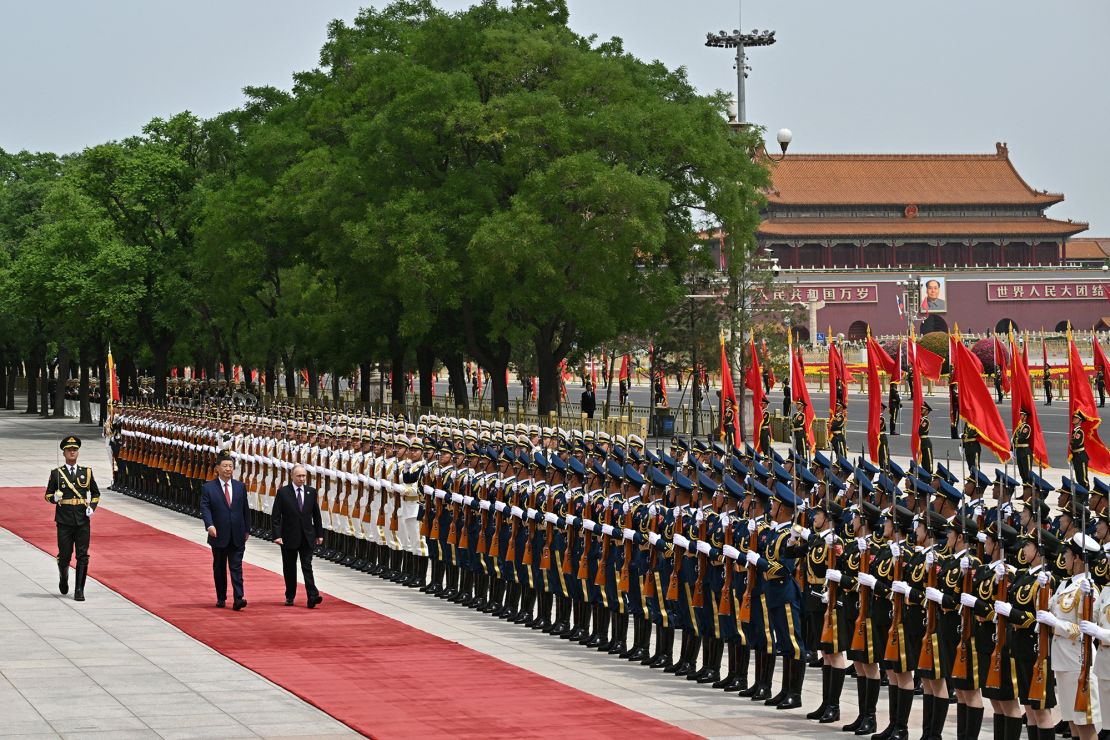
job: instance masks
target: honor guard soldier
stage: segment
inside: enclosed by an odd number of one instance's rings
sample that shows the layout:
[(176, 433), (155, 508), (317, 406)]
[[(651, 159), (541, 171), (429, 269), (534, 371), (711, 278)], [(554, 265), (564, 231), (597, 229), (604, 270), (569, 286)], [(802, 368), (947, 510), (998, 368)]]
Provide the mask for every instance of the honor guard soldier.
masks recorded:
[[(795, 401), (795, 410), (791, 418), (791, 426), (794, 444), (794, 450), (798, 457), (804, 461), (808, 459), (807, 421), (806, 417), (804, 400), (800, 399)], [(769, 449), (763, 454), (770, 454)]]
[(1071, 462), (1075, 481), (1085, 488), (1089, 488), (1088, 471), (1088, 464), (1089, 458), (1085, 448), (1086, 440), (1086, 433), (1082, 426), (1086, 418), (1082, 411), (1078, 409), (1073, 413), (1069, 451), (1069, 458)]
[[(879, 420), (879, 440), (877, 452), (877, 461), (879, 469), (884, 472), (888, 472), (890, 464), (889, 444), (886, 421), (880, 413)], [(885, 404), (882, 409), (885, 410)]]
[(962, 437), (962, 446), (968, 470), (974, 473), (979, 470), (981, 451), (981, 444), (978, 431), (972, 426), (965, 422)]
[(1105, 407), (1106, 389), (1106, 384), (1104, 374), (1104, 369), (1101, 365), (1096, 369), (1095, 380), (1096, 389), (1099, 396), (1099, 407)]
[(830, 500), (818, 501), (812, 511), (812, 531), (809, 536), (805, 601), (808, 620), (813, 624), (808, 634), (817, 634), (816, 642), (822, 656), (822, 703), (805, 717), (825, 724), (840, 721), (840, 702), (847, 666), (846, 650), (850, 637), (851, 626), (847, 624), (843, 592), (839, 588), (839, 572), (843, 570), (844, 554), (843, 543), (835, 532), (842, 512), (841, 508)]
[(993, 381), (996, 392), (997, 402), (1002, 404), (1003, 398), (1003, 388), (1001, 370), (997, 368), (993, 374)]
[(928, 416), (932, 409), (931, 405), (927, 401), (922, 401), (922, 414), (918, 429), (919, 442), (920, 446), (919, 461), (919, 466), (929, 473), (933, 473), (934, 462), (932, 442), (929, 436), (930, 428), (931, 424)]
[(62, 440), (60, 444), (66, 463), (51, 471), (45, 493), (45, 500), (54, 506), (58, 546), (59, 592), (64, 595), (69, 591), (68, 575), (71, 556), (76, 549), (76, 574), (74, 586), (74, 601), (85, 601), (84, 590), (88, 569), (91, 528), (90, 520), (99, 503), (100, 494), (91, 469), (77, 464), (81, 442), (79, 438), (71, 435)]
[(1032, 464), (1032, 431), (1028, 420), (1030, 411), (1023, 405), (1019, 410), (1019, 419), (1012, 436), (1012, 441), (1015, 459), (1020, 479), (1023, 484), (1031, 482)]
[(959, 402), (958, 381), (952, 380), (949, 384), (950, 406), (950, 435), (952, 439), (960, 439), (958, 424), (959, 422)]
[(836, 409), (830, 420), (830, 445), (833, 452), (838, 458), (847, 456), (847, 451), (845, 431), (846, 425), (846, 409), (842, 400), (837, 400), (836, 405)]
[(888, 403), (888, 407), (890, 434), (896, 436), (900, 434), (898, 422), (902, 403), (897, 382), (891, 382), (889, 386)]
[(761, 424), (759, 438), (760, 451), (766, 454), (772, 449), (771, 438), (771, 417), (769, 409), (770, 401), (764, 396), (761, 405)]
[(1052, 402), (1052, 384), (1050, 372), (1048, 367), (1044, 367), (1042, 375), (1042, 382), (1045, 394), (1045, 405), (1051, 406)]

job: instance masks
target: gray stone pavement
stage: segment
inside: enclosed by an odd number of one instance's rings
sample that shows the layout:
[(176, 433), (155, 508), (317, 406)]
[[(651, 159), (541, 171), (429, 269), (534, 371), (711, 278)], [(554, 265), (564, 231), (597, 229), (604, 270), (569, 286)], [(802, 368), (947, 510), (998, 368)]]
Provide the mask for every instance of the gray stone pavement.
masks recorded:
[[(89, 601), (81, 606), (53, 596), (53, 568), (48, 557), (6, 533), (0, 539), (0, 560), (19, 578), (0, 578), (0, 618), (22, 626), (27, 636), (19, 650), (33, 653), (13, 660), (27, 662), (10, 667), (0, 657), (0, 707), (8, 692), (25, 698), (20, 706), (29, 732), (55, 733), (44, 703), (41, 709), (24, 690), (24, 684), (57, 686), (52, 660), (75, 677), (86, 671), (53, 646), (54, 620), (82, 620), (96, 609), (96, 618), (85, 623), (98, 652), (113, 662), (134, 654), (135, 673), (163, 677), (124, 680), (128, 670), (116, 670), (117, 679), (133, 691), (99, 687), (91, 674), (79, 700), (97, 706), (98, 722), (118, 722), (116, 732), (134, 729), (138, 732), (160, 732), (167, 726), (156, 722), (171, 710), (142, 687), (181, 686), (180, 690), (165, 689), (191, 725), (174, 724), (174, 731), (207, 736), (201, 717), (225, 721), (218, 736), (229, 737), (240, 727), (244, 734), (329, 734), (347, 729), (277, 687), (187, 637), (171, 626), (93, 583)], [(693, 732), (715, 738), (845, 737), (838, 725), (816, 725), (802, 717), (820, 702), (820, 672), (812, 669), (806, 677), (803, 711), (782, 712), (524, 629), (319, 559), (315, 567), (318, 586), (326, 593)], [(85, 435), (82, 463), (92, 465), (103, 489), (110, 479), (110, 464), (98, 430), (62, 421), (33, 419), (0, 411), (0, 486), (44, 484), (47, 469), (55, 463), (58, 439), (71, 432)], [(104, 492), (102, 506), (199, 544), (205, 540), (198, 520), (112, 492)], [(278, 573), (282, 564), (277, 546), (252, 539), (245, 560)], [(855, 684), (848, 679), (841, 704), (844, 724), (856, 717)], [(210, 691), (199, 678), (217, 670), (227, 690)], [(282, 594), (253, 594), (249, 580), (246, 585), (250, 599), (282, 599)], [(162, 659), (177, 651), (178, 657), (154, 663), (148, 657), (153, 643)], [(880, 728), (886, 724), (886, 691), (879, 701)], [(257, 701), (243, 701), (238, 685), (257, 694)], [(919, 728), (920, 714), (915, 705), (910, 734)], [(268, 725), (266, 715), (282, 717), (283, 727)], [(98, 700), (107, 694), (114, 709), (100, 709)], [(100, 711), (119, 714), (100, 718)]]

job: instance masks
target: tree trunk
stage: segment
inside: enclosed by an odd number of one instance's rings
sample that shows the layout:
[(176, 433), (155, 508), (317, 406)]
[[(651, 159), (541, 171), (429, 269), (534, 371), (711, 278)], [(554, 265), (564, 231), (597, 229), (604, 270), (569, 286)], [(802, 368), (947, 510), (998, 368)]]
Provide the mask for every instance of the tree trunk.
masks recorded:
[(337, 409), (339, 406), (340, 398), (339, 375), (338, 373), (333, 372), (331, 378), (331, 386), (333, 402)]
[(266, 396), (271, 397), (275, 394), (277, 381), (276, 374), (276, 366), (271, 362), (266, 364), (265, 369), (265, 392)]
[(220, 358), (224, 369), (223, 378), (225, 380), (230, 384), (233, 379), (233, 367), (231, 361), (230, 351), (227, 347), (221, 349)]
[(371, 364), (368, 362), (362, 362), (359, 366), (359, 398), (364, 407), (370, 403), (370, 384)]
[(166, 400), (169, 359), (169, 353), (172, 346), (172, 340), (164, 339), (158, 343), (152, 344), (151, 348), (154, 358), (154, 400), (161, 402)]
[(508, 360), (497, 362), (498, 358), (490, 358), (496, 361), (494, 365), (482, 367), (487, 371), (487, 379), (491, 392), (491, 404), (495, 414), (502, 410), (507, 411), (509, 407), (509, 398), (507, 378)]
[(450, 384), (456, 408), (461, 407), (464, 415), (469, 414), (469, 389), (467, 385), (463, 360), (461, 354), (453, 353), (441, 357), (448, 370)]
[(39, 388), (39, 415), (43, 418), (48, 418), (50, 414), (50, 395), (49, 391), (50, 371), (49, 363), (43, 358), (40, 364), (41, 372), (41, 376)]
[[(119, 377), (121, 398), (127, 400), (132, 398), (134, 394), (134, 390), (131, 385), (132, 381), (133, 363), (129, 354), (124, 354), (119, 363)], [(104, 389), (102, 381), (102, 394)], [(105, 375), (102, 380), (107, 379)]]
[(310, 399), (314, 401), (318, 400), (319, 374), (315, 361), (310, 361), (307, 368), (308, 376), (308, 391)]
[(433, 376), (436, 357), (433, 351), (427, 347), (419, 347), (416, 353), (417, 364), (419, 375), (419, 400), (422, 412), (426, 413), (433, 406), (434, 395), (433, 384), (434, 380)]
[(286, 388), (286, 394), (289, 399), (297, 399), (296, 375), (296, 371), (292, 366), (291, 359), (285, 358), (284, 363), (285, 382)]
[(543, 416), (557, 410), (559, 405), (561, 388), (559, 372), (559, 359), (555, 358), (549, 347), (541, 349), (538, 345), (536, 354), (538, 375), (538, 388), (537, 409), (539, 414)]
[(7, 401), (4, 408), (7, 410), (15, 410), (15, 384), (18, 373), (18, 368), (16, 363), (12, 363), (9, 367), (9, 372), (7, 378), (7, 389), (6, 393)]
[(613, 387), (612, 381), (614, 372), (614, 367), (616, 359), (616, 351), (605, 358), (607, 368), (606, 377), (606, 395), (603, 415), (608, 417), (611, 404), (611, 399)]
[[(85, 424), (91, 424), (92, 420), (91, 409), (89, 397), (90, 383), (90, 361), (91, 353), (87, 348), (81, 351), (80, 369), (79, 396), (80, 417), (79, 422)], [(107, 393), (111, 394), (111, 388), (106, 388)]]
[(65, 395), (70, 369), (70, 352), (67, 345), (63, 344), (59, 347), (58, 360), (57, 377), (54, 390), (54, 403), (53, 418), (65, 418)]
[(7, 374), (8, 367), (7, 363), (2, 354), (0, 354), (0, 408), (8, 408), (8, 385), (7, 381), (8, 373)]
[(29, 358), (26, 364), (27, 372), (26, 380), (27, 392), (26, 414), (34, 414), (38, 413), (38, 391), (39, 369), (37, 358), (33, 353)]
[(392, 403), (397, 412), (403, 408), (405, 402), (406, 388), (404, 373), (404, 350), (395, 345), (391, 352), (391, 397)]

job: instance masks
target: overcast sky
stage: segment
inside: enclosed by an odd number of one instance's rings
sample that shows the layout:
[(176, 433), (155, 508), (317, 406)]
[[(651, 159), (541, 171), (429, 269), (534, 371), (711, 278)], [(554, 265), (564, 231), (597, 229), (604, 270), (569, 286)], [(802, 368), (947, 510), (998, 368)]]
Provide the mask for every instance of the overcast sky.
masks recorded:
[[(1018, 170), (1034, 188), (1066, 193), (1067, 200), (1048, 213), (1092, 224), (1086, 235), (1110, 236), (1110, 84), (1109, 3), (1105, 0), (934, 0), (925, 4), (886, 0), (744, 0), (742, 29), (776, 29), (778, 44), (751, 52), (747, 118), (773, 132), (785, 126), (794, 130), (793, 152), (994, 152), (994, 141), (1006, 141)], [(68, 152), (135, 133), (149, 119), (187, 109), (205, 117), (238, 106), (244, 85), (269, 84), (288, 88), (292, 71), (314, 67), (330, 18), (352, 19), (366, 0), (192, 0), (184, 4), (153, 0), (0, 0), (0, 148)], [(572, 26), (580, 33), (622, 37), (632, 54), (687, 68), (693, 85), (704, 91), (736, 88), (731, 51), (704, 47), (706, 31), (738, 28), (738, 0), (569, 0)], [(441, 7), (454, 10), (471, 4), (465, 0), (440, 0)]]

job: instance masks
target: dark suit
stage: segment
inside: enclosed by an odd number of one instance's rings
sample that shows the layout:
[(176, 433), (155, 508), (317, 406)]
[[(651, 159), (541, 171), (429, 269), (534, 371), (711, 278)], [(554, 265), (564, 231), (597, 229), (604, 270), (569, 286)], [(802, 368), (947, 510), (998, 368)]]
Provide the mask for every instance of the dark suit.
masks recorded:
[(595, 393), (591, 390), (584, 390), (581, 396), (580, 405), (582, 412), (586, 414), (588, 418), (593, 418), (596, 408), (596, 398)]
[(304, 579), (306, 593), (310, 600), (316, 598), (319, 594), (314, 582), (312, 567), (312, 556), (316, 540), (322, 538), (324, 533), (316, 488), (308, 486), (303, 487), (303, 506), (299, 506), (294, 486), (288, 483), (277, 491), (272, 512), (273, 537), (282, 539), (281, 549), (286, 590), (285, 595), (287, 600), (294, 600), (297, 585), (296, 568), (299, 558)]
[(242, 562), (250, 519), (250, 513), (245, 485), (239, 480), (230, 480), (232, 498), (230, 506), (225, 496), (222, 481), (217, 478), (205, 483), (202, 488), (200, 506), (202, 519), (206, 528), (215, 526), (216, 537), (209, 537), (208, 542), (213, 552), (213, 570), (217, 601), (222, 603), (226, 600), (227, 576), (230, 571), (234, 597), (236, 601), (243, 599)]

